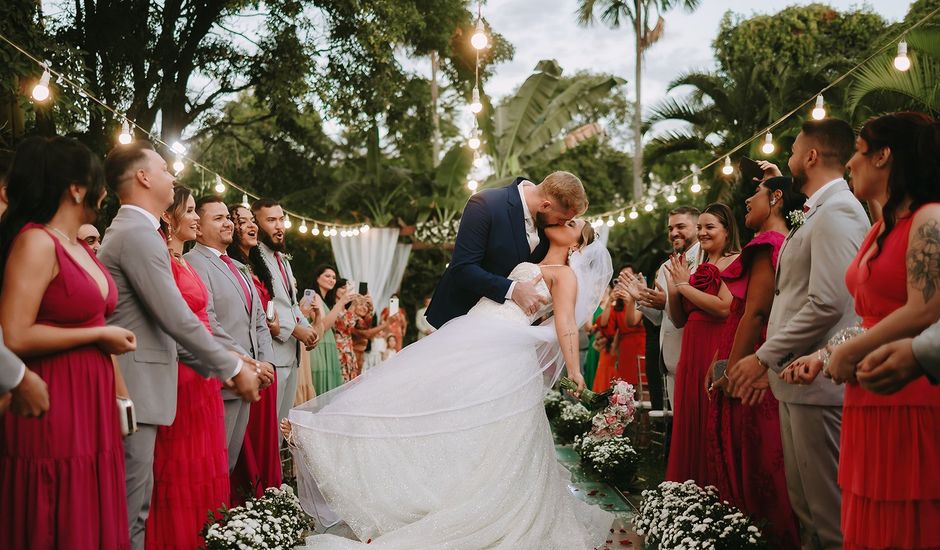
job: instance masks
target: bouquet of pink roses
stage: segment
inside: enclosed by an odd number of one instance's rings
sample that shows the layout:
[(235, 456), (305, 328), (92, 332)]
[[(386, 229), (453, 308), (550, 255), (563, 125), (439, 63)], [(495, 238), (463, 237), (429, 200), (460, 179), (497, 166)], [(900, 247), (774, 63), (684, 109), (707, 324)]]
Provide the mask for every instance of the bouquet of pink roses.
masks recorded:
[(604, 410), (596, 414), (592, 420), (592, 427), (589, 436), (596, 439), (603, 439), (622, 436), (627, 425), (632, 422), (636, 407), (634, 386), (620, 379), (615, 379), (612, 384), (608, 397), (608, 403)]

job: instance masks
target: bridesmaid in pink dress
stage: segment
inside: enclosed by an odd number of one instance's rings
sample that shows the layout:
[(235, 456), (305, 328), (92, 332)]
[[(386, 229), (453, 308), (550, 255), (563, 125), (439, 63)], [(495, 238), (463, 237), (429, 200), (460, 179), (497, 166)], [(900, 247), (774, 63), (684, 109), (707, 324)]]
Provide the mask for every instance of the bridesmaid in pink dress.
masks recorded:
[[(159, 427), (154, 450), (154, 487), (146, 529), (146, 548), (151, 549), (169, 549), (198, 548), (202, 542), (200, 534), (209, 513), (229, 504), (230, 491), (223, 405), (220, 380), (204, 378), (180, 362), (178, 383), (177, 412), (173, 424)], [(182, 258), (183, 243), (195, 239), (198, 220), (192, 195), (185, 187), (177, 187), (174, 192), (174, 202), (163, 216), (162, 224), (168, 237), (168, 244), (174, 278), (186, 303), (203, 323), (211, 331), (206, 311), (208, 293), (199, 276)]]
[(707, 432), (710, 428), (709, 424), (711, 401), (704, 388), (706, 377), (717, 351), (725, 320), (729, 315), (732, 298), (731, 292), (721, 279), (720, 273), (736, 259), (740, 248), (737, 228), (730, 207), (716, 202), (705, 209), (698, 219), (698, 237), (704, 258), (694, 274), (690, 274), (684, 255), (674, 255), (670, 263), (666, 263), (669, 306), (673, 321), (677, 327), (684, 327), (680, 357), (677, 367), (672, 441), (666, 473), (666, 480), (682, 482), (690, 479), (703, 486), (709, 481), (709, 463), (712, 458), (707, 451)]
[[(856, 370), (864, 357), (880, 346), (904, 338), (914, 337), (940, 317), (940, 274), (937, 270), (940, 252), (940, 130), (936, 122), (925, 114), (906, 112), (870, 119), (862, 128), (849, 167), (857, 198), (883, 206), (883, 219), (875, 223), (846, 272), (846, 283), (855, 300), (855, 308), (867, 331), (833, 350), (827, 367), (835, 381), (846, 383), (840, 446), (839, 483), (842, 490), (841, 524), (845, 550), (888, 549), (940, 549), (940, 475), (936, 474), (940, 458), (940, 387), (921, 375), (895, 393), (886, 396), (858, 386), (856, 378), (867, 383), (884, 373)], [(808, 356), (795, 362), (790, 371), (812, 377), (822, 366), (816, 357)]]
[[(766, 522), (763, 530), (775, 544), (774, 549), (798, 549), (800, 544), (796, 520), (789, 501), (784, 470), (778, 403), (769, 390), (764, 392), (757, 403), (744, 403), (723, 393), (727, 379), (723, 376), (713, 383), (717, 389), (712, 393), (711, 416), (707, 433), (710, 470), (709, 484), (716, 486), (722, 498), (760, 522)], [(756, 350), (766, 337), (767, 322), (774, 296), (777, 257), (788, 230), (788, 213), (801, 210), (806, 197), (791, 190), (791, 178), (774, 177), (758, 185), (755, 194), (747, 200), (746, 226), (756, 231), (755, 237), (746, 245), (741, 254), (721, 275), (733, 297), (730, 313), (725, 323), (716, 357), (732, 364)], [(712, 378), (710, 370), (705, 385), (711, 386)]]
[[(278, 423), (276, 406), (277, 386), (276, 382), (261, 391), (259, 401), (251, 403), (249, 421), (239, 458), (231, 475), (232, 505), (241, 505), (245, 500), (245, 496), (261, 497), (266, 488), (281, 486), (282, 476), (278, 445)], [(272, 277), (258, 250), (258, 229), (250, 210), (241, 205), (231, 205), (229, 211), (235, 226), (233, 242), (228, 249), (229, 256), (248, 266), (252, 273), (252, 278), (263, 307), (266, 311), (273, 292)], [(267, 322), (273, 338), (280, 334), (280, 326), (275, 313), (275, 318)]]
[(0, 549), (98, 548), (103, 549), (129, 549), (124, 458), (115, 395), (127, 393), (116, 385), (116, 370), (111, 356), (135, 349), (134, 335), (126, 329), (105, 325), (105, 318), (117, 304), (116, 288), (109, 274), (77, 234), (82, 223), (93, 223), (105, 193), (102, 169), (96, 156), (75, 140), (60, 138), (36, 138), (26, 139), (17, 149), (7, 188), (10, 205), (0, 226), (0, 256), (4, 269), (0, 314), (6, 345), (25, 360), (26, 366), (48, 385), (50, 408), (40, 418), (25, 418), (9, 412), (0, 418)]

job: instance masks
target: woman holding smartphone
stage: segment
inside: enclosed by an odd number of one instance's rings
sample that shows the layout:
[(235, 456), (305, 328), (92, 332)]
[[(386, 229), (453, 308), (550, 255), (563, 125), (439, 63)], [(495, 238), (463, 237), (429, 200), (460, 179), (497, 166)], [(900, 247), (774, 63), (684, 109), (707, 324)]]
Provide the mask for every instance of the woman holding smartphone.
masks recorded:
[[(358, 295), (348, 291), (344, 279), (342, 285), (338, 284), (336, 271), (332, 266), (322, 265), (315, 269), (316, 291), (312, 294), (312, 299), (322, 313), (319, 322), (314, 324), (322, 335), (319, 345), (309, 352), (311, 374), (316, 392), (322, 394), (344, 384), (343, 370), (334, 328), (340, 315), (345, 313), (345, 306)], [(355, 357), (350, 346), (353, 362)]]

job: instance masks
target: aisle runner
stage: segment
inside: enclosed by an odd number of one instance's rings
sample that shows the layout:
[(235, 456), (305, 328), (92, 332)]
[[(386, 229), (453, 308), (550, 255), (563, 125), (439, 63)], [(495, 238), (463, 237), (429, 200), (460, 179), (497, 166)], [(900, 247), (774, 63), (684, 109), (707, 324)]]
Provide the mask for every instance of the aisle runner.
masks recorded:
[(619, 519), (612, 532), (607, 534), (608, 545), (597, 550), (611, 550), (629, 548), (634, 548), (628, 537), (628, 529), (623, 527), (631, 525), (636, 512), (632, 504), (622, 498), (619, 492), (606, 484), (594, 481), (584, 470), (580, 463), (580, 456), (568, 445), (562, 445), (556, 444), (555, 450), (556, 458), (572, 473), (572, 480), (568, 487), (576, 497), (592, 505), (599, 506), (615, 515)]

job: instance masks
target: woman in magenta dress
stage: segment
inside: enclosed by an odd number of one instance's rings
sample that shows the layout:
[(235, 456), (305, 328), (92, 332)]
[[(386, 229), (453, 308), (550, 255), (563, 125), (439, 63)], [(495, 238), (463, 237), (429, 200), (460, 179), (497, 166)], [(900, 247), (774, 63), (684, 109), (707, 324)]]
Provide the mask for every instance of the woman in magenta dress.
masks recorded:
[(673, 255), (670, 263), (666, 263), (669, 306), (675, 325), (684, 329), (676, 377), (673, 432), (666, 474), (666, 480), (679, 481), (693, 480), (700, 485), (705, 485), (709, 479), (709, 462), (712, 458), (707, 453), (707, 433), (709, 429), (710, 399), (704, 388), (707, 373), (717, 352), (725, 321), (730, 311), (732, 296), (727, 286), (721, 280), (720, 273), (736, 259), (740, 248), (737, 228), (730, 207), (716, 202), (708, 206), (698, 219), (698, 233), (703, 259), (695, 273), (691, 273), (684, 255)]
[[(859, 386), (855, 380), (867, 381), (880, 376), (879, 370), (858, 371), (858, 363), (879, 345), (915, 336), (940, 317), (940, 276), (936, 268), (940, 255), (940, 130), (932, 119), (921, 113), (895, 113), (867, 121), (860, 133), (855, 154), (848, 164), (857, 198), (883, 205), (883, 219), (875, 223), (846, 274), (846, 283), (855, 300), (855, 308), (867, 331), (833, 350), (827, 369), (835, 381), (847, 381), (842, 420), (839, 477), (842, 494), (842, 527), (845, 549), (940, 549), (940, 475), (936, 474), (940, 458), (940, 385), (933, 385), (922, 375), (892, 395), (879, 395)], [(790, 370), (796, 377), (814, 377), (822, 366), (817, 357), (809, 356), (800, 359)]]
[(10, 205), (0, 226), (0, 257), (4, 267), (0, 316), (6, 345), (25, 360), (26, 366), (47, 384), (50, 407), (40, 418), (25, 418), (9, 412), (0, 418), (0, 549), (96, 548), (109, 549), (129, 548), (124, 457), (115, 395), (127, 396), (126, 390), (116, 386), (116, 370), (110, 354), (121, 354), (135, 349), (134, 335), (126, 329), (105, 325), (105, 318), (116, 307), (117, 291), (109, 274), (77, 235), (80, 225), (93, 222), (105, 193), (103, 171), (95, 155), (76, 141), (62, 137), (50, 138), (29, 138), (19, 145), (8, 180), (7, 192)]
[[(726, 380), (722, 375), (714, 384), (707, 435), (711, 470), (708, 484), (716, 486), (722, 498), (765, 525), (763, 530), (779, 549), (798, 549), (800, 544), (796, 519), (789, 502), (784, 471), (778, 404), (771, 392), (765, 390), (756, 404), (746, 404), (723, 393)], [(767, 322), (774, 297), (777, 256), (790, 228), (788, 213), (802, 210), (806, 197), (791, 190), (791, 178), (774, 177), (758, 185), (756, 191), (746, 202), (745, 226), (755, 231), (755, 237), (745, 246), (740, 255), (720, 276), (733, 296), (729, 315), (724, 326), (716, 357), (732, 364), (756, 350), (766, 337)], [(713, 385), (710, 370), (706, 377), (706, 387)]]
[[(244, 502), (246, 495), (250, 497), (260, 497), (266, 488), (281, 486), (282, 476), (278, 445), (278, 425), (276, 405), (277, 387), (276, 381), (260, 392), (260, 399), (252, 404), (244, 441), (235, 467), (231, 474), (232, 504), (239, 505)], [(228, 248), (229, 256), (249, 267), (263, 308), (266, 312), (273, 293), (273, 279), (258, 249), (258, 229), (250, 210), (241, 205), (231, 205), (229, 211), (235, 226), (233, 242)], [(280, 334), (280, 327), (275, 311), (275, 318), (267, 322), (273, 338)]]
[[(213, 378), (207, 380), (180, 362), (176, 415), (172, 425), (158, 427), (154, 453), (154, 486), (146, 529), (146, 548), (151, 549), (170, 548), (177, 549), (198, 547), (201, 543), (200, 531), (206, 523), (209, 512), (228, 505), (230, 492), (223, 403), (221, 396), (221, 382)], [(208, 293), (199, 276), (181, 257), (185, 241), (195, 240), (199, 216), (195, 211), (195, 201), (187, 188), (177, 187), (174, 191), (174, 202), (160, 220), (166, 235), (174, 278), (185, 301), (210, 331), (207, 313)]]

